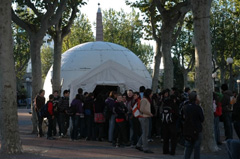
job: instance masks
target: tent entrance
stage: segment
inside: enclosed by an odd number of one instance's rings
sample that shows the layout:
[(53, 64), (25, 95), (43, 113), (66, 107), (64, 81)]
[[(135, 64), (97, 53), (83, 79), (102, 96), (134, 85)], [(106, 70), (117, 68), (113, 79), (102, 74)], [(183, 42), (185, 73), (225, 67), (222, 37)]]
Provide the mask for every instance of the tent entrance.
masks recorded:
[(97, 85), (94, 90), (93, 92), (95, 97), (99, 94), (100, 94), (100, 93), (105, 95), (111, 91), (121, 92), (120, 91), (120, 90), (119, 86), (115, 86), (103, 85)]

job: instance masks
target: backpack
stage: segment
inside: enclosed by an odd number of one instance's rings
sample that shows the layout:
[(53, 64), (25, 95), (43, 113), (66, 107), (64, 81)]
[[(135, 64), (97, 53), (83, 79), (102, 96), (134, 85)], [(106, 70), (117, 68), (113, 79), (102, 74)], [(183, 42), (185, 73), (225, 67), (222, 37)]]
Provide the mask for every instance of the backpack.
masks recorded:
[(48, 103), (50, 102), (48, 102), (41, 108), (40, 112), (40, 116), (44, 118), (50, 116), (50, 115), (48, 111)]
[(179, 116), (182, 121), (186, 120), (185, 119), (185, 117), (184, 108), (189, 104), (189, 100), (186, 100), (182, 102), (179, 106)]
[(230, 100), (228, 105), (227, 106), (228, 111), (233, 111), (233, 106), (236, 102), (236, 98), (234, 96), (230, 96)]
[(172, 115), (172, 108), (168, 106), (164, 106), (162, 112), (162, 123), (164, 123), (168, 124), (173, 122)]

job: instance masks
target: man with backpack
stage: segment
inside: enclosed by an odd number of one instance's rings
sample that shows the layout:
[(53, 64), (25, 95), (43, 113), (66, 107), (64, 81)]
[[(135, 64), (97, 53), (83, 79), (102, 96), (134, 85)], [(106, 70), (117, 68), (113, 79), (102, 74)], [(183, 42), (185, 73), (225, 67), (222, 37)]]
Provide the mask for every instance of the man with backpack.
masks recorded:
[(190, 159), (193, 151), (194, 149), (194, 159), (200, 159), (200, 149), (202, 137), (202, 124), (204, 120), (203, 110), (202, 109), (199, 105), (199, 100), (196, 92), (191, 92), (189, 95), (189, 104), (185, 106), (184, 107), (184, 116), (185, 120), (183, 126), (183, 134), (185, 138), (185, 144), (184, 159)]
[[(177, 144), (177, 130), (176, 123), (178, 116), (178, 111), (177, 98), (175, 95), (171, 95), (170, 98), (164, 101), (162, 111), (162, 120), (163, 146), (163, 154), (166, 154), (175, 155), (175, 152)], [(169, 151), (169, 140), (171, 140), (171, 151)]]

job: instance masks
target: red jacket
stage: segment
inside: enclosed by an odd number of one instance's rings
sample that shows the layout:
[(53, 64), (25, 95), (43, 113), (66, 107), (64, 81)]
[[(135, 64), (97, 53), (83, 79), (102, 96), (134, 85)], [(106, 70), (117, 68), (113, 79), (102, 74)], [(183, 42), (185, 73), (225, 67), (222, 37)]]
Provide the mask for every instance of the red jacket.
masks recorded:
[(48, 103), (48, 111), (51, 116), (53, 116), (53, 110), (54, 112), (53, 107), (53, 103), (54, 102), (50, 101)]

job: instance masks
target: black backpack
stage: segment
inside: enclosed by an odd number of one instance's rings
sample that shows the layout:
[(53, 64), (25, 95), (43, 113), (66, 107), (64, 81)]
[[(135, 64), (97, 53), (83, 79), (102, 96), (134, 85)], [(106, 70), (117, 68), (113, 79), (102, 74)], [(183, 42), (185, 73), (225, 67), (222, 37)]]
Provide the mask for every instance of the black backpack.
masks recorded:
[(162, 115), (162, 123), (169, 124), (173, 122), (173, 121), (172, 114), (173, 116), (172, 111), (173, 111), (171, 107), (169, 106), (163, 106)]
[(179, 106), (179, 116), (182, 121), (186, 120), (185, 119), (185, 117), (184, 108), (189, 104), (189, 100), (186, 100), (182, 102)]
[(41, 108), (40, 113), (41, 117), (46, 118), (44, 117), (49, 117), (50, 115), (48, 111), (48, 103), (50, 102), (48, 102)]

